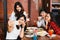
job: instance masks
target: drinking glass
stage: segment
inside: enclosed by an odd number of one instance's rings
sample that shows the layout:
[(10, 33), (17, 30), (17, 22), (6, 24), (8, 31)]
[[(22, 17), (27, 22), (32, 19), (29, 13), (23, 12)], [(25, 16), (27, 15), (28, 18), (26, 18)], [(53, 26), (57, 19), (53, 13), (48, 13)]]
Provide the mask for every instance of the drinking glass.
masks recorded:
[(48, 32), (50, 36), (50, 38), (51, 38), (54, 31), (52, 30), (54, 29), (49, 29)]

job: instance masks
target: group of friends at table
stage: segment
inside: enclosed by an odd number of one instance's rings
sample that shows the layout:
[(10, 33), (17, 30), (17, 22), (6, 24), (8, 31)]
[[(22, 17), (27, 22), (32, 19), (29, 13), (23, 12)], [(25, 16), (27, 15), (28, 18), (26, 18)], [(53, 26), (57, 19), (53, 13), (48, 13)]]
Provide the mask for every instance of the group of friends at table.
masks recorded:
[[(13, 39), (20, 40), (18, 39), (22, 40), (20, 39), (24, 37), (24, 31), (25, 31), (27, 27), (26, 28), (27, 17), (28, 19), (28, 14), (25, 12), (23, 7), (21, 3), (20, 2), (16, 2), (14, 6), (14, 10), (11, 15), (8, 19), (8, 29), (6, 33), (6, 38), (4, 39)], [(37, 17), (38, 19), (36, 23), (37, 25), (37, 27), (43, 27), (44, 29), (48, 31), (50, 29), (54, 30), (54, 33), (60, 35), (60, 30), (59, 32), (60, 29), (56, 23), (51, 19), (53, 19), (50, 13), (47, 13), (45, 10), (41, 10), (40, 14), (38, 15), (41, 15)]]

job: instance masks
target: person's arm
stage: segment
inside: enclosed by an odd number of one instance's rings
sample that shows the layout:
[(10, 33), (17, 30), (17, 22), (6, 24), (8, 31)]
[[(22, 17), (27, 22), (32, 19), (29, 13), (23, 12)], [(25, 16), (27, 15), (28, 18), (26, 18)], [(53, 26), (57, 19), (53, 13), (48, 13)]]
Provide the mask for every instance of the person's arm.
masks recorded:
[(10, 16), (9, 19), (10, 20), (15, 20), (15, 15), (14, 11), (13, 11)]
[(46, 26), (45, 26), (47, 30), (48, 28), (48, 21), (46, 21)]
[(37, 26), (40, 27), (41, 26), (41, 22), (38, 22), (37, 20)]
[(20, 34), (20, 38), (23, 38), (24, 36), (24, 28), (25, 27), (21, 28)]
[(37, 20), (37, 25), (39, 28), (39, 24)]
[(8, 32), (11, 32), (13, 30), (13, 26), (8, 26)]
[(20, 21), (16, 21), (10, 20), (8, 22), (8, 32), (11, 32), (13, 29), (15, 24), (16, 25), (21, 25), (21, 23), (17, 23)]
[(28, 12), (27, 14), (24, 10), (24, 13), (22, 14), (24, 14), (27, 19), (28, 17)]
[(25, 22), (22, 22), (22, 27), (20, 33), (20, 38), (23, 38), (24, 36), (24, 34)]
[(8, 24), (8, 32), (11, 32), (13, 29), (14, 21), (10, 21), (9, 19)]
[(56, 34), (60, 34), (60, 30), (59, 32), (60, 29), (58, 25), (54, 22), (52, 22), (54, 21), (50, 22), (51, 27), (53, 28)]
[(9, 19), (8, 22), (8, 32), (11, 32), (13, 29), (14, 22), (15, 20), (15, 16), (13, 15), (15, 15), (14, 11), (13, 11), (8, 19)]

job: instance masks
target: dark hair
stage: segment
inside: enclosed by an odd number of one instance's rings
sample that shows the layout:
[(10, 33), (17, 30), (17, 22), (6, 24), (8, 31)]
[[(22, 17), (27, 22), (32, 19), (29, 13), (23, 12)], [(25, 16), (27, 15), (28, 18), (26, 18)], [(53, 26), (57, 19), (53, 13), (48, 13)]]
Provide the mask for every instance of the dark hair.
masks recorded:
[(42, 16), (40, 15), (42, 11), (46, 12), (46, 10), (44, 9), (40, 9), (39, 12), (39, 16)]
[(44, 9), (40, 9), (39, 13), (42, 13), (40, 12), (45, 11), (46, 13), (46, 10)]
[(50, 21), (54, 21), (52, 13), (51, 12), (46, 14), (50, 14), (51, 19), (50, 20)]
[[(24, 10), (22, 4), (20, 2), (16, 2), (14, 6), (15, 17), (16, 16), (17, 17), (22, 14), (23, 14)], [(19, 10), (18, 12), (16, 8), (17, 6), (18, 4), (20, 8), (21, 6), (21, 11), (19, 13)]]
[(26, 18), (24, 14), (20, 14), (22, 15), (18, 16), (16, 20), (17, 20), (22, 17), (24, 17), (25, 22), (26, 20)]

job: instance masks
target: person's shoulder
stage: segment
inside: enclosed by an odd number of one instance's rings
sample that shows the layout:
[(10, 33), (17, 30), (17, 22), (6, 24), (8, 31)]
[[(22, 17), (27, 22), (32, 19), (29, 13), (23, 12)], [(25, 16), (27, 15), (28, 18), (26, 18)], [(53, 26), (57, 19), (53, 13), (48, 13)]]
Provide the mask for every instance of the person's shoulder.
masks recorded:
[(16, 14), (14, 13), (16, 12), (12, 11), (13, 14)]
[(23, 12), (26, 13), (26, 11)]
[(26, 15), (26, 11), (24, 11), (23, 14)]
[(50, 23), (56, 23), (54, 21), (50, 21)]
[(15, 13), (16, 12), (12, 11), (12, 15), (15, 15)]
[(28, 14), (25, 10), (23, 14), (24, 14), (27, 18)]
[(54, 21), (50, 21), (50, 25), (51, 24), (55, 25), (56, 23)]

